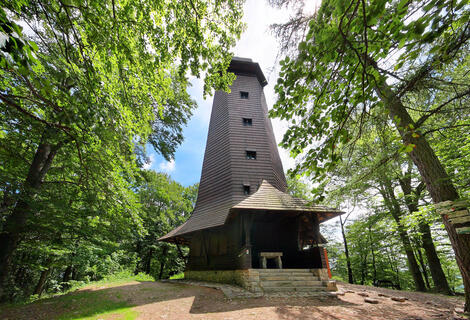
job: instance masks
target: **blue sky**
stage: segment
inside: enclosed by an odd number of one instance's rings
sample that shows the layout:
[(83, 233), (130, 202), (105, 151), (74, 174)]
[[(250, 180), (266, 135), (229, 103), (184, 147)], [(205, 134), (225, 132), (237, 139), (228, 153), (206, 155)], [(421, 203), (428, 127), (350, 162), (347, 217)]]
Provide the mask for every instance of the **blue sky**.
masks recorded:
[[(177, 150), (173, 161), (169, 162), (149, 148), (148, 153), (151, 161), (146, 167), (158, 171), (168, 173), (176, 181), (186, 186), (199, 182), (204, 154), (212, 104), (212, 96), (208, 96), (207, 100), (203, 100), (203, 80), (194, 78), (191, 80), (192, 86), (188, 91), (198, 105), (193, 116), (184, 131), (185, 141)], [(269, 25), (275, 22), (285, 21), (288, 17), (288, 12), (284, 10), (278, 10), (270, 7), (265, 0), (248, 0), (244, 7), (244, 21), (247, 25), (247, 29), (241, 37), (233, 51), (235, 56), (250, 58), (259, 63), (268, 81), (268, 85), (264, 89), (269, 108), (275, 103), (274, 84), (277, 80), (276, 59), (278, 50), (277, 40), (269, 33)], [(286, 129), (286, 123), (273, 119), (273, 128), (278, 143)], [(285, 170), (294, 166), (294, 162), (285, 150), (279, 148), (280, 155)]]
[(201, 172), (204, 153), (210, 117), (212, 102), (212, 97), (207, 97), (207, 101), (203, 99), (202, 79), (193, 79), (192, 86), (188, 91), (193, 99), (197, 101), (198, 107), (194, 112), (193, 116), (184, 130), (184, 142), (178, 147), (173, 161), (167, 162), (164, 158), (149, 147), (148, 152), (151, 162), (149, 167), (154, 170), (167, 173), (176, 181), (186, 186), (199, 182)]

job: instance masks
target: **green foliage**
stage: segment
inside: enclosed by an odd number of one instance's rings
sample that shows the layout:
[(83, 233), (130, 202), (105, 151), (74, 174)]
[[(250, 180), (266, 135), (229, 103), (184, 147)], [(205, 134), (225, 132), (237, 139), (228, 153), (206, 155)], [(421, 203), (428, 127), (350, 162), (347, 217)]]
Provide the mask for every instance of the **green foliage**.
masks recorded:
[[(373, 285), (374, 279), (391, 281), (405, 290), (414, 290), (415, 286), (411, 275), (408, 270), (403, 244), (399, 240), (395, 223), (389, 216), (364, 215), (357, 218), (346, 225), (346, 237), (348, 241), (351, 265), (355, 282), (360, 284)], [(445, 230), (434, 224), (435, 241), (442, 266), (450, 286), (454, 291), (461, 291), (462, 281), (459, 274), (459, 270), (455, 262), (453, 253), (445, 236)], [(348, 277), (343, 243), (337, 237), (332, 238), (327, 236), (329, 242), (327, 247), (329, 260), (333, 275), (342, 281), (347, 281)], [(425, 270), (430, 274), (426, 261)], [(420, 248), (414, 247), (416, 253)], [(375, 277), (374, 274), (374, 263), (375, 265)], [(372, 257), (372, 249), (374, 253)]]
[[(142, 175), (137, 185), (137, 191), (143, 206), (142, 211), (142, 217), (146, 231), (146, 234), (142, 236), (137, 234), (133, 244), (140, 260), (135, 271), (140, 271), (150, 274), (156, 279), (167, 278), (173, 274), (182, 273), (185, 264), (176, 247), (170, 244), (156, 241), (158, 239), (186, 221), (189, 217), (195, 204), (198, 190), (197, 185), (185, 188), (170, 179), (167, 175), (150, 171), (142, 171)], [(187, 254), (187, 248), (181, 248), (183, 255)]]
[[(429, 92), (430, 102), (417, 122), (421, 126), (432, 116), (446, 109), (451, 110), (457, 106), (449, 103), (437, 109), (440, 104), (437, 98), (442, 97), (452, 91), (457, 93), (451, 102), (469, 96), (464, 74), (456, 72), (468, 55), (467, 42), (470, 36), (468, 32), (469, 14), (467, 1), (355, 1), (323, 1), (315, 17), (309, 21), (309, 32), (298, 47), (295, 57), (287, 57), (281, 63), (280, 77), (275, 88), (279, 99), (269, 115), (290, 121), (290, 125), (281, 143), (284, 148), (290, 149), (292, 157), (302, 157), (302, 162), (293, 170), (293, 174), (303, 174), (314, 177), (315, 181), (324, 181), (327, 172), (344, 159), (340, 151), (346, 146), (353, 148), (367, 124), (378, 120), (387, 121), (390, 107), (384, 105), (384, 83), (392, 86), (400, 97), (422, 90)], [(394, 120), (396, 127), (416, 138), (421, 127), (400, 128), (401, 117)], [(414, 144), (406, 143), (396, 149), (405, 152), (412, 152)], [(419, 105), (409, 104), (413, 108)]]
[(300, 177), (288, 175), (286, 175), (287, 179), (288, 189), (289, 194), (290, 194), (295, 197), (307, 200), (312, 200), (311, 188), (300, 179)]
[[(93, 281), (104, 282), (128, 281), (130, 279), (141, 281), (149, 281), (161, 278), (167, 278), (173, 274), (181, 273), (184, 269), (185, 263), (175, 246), (156, 240), (185, 221), (192, 211), (197, 193), (197, 186), (184, 187), (169, 178), (166, 174), (142, 170), (133, 189), (140, 205), (138, 216), (142, 222), (140, 230), (129, 228), (119, 234), (119, 238), (103, 232), (85, 234), (83, 229), (77, 234), (63, 232), (59, 241), (52, 241), (42, 238), (35, 239), (35, 233), (29, 232), (30, 238), (22, 242), (15, 256), (15, 277), (11, 283), (10, 291), (11, 299), (18, 301), (36, 299), (37, 295), (31, 295), (42, 271), (52, 269), (44, 288), (45, 296), (75, 289)], [(187, 248), (181, 248), (183, 254), (187, 255)], [(68, 279), (64, 275), (69, 272)]]
[[(175, 270), (163, 269), (162, 277), (183, 268), (174, 248), (160, 244), (155, 241), (172, 227), (186, 219), (192, 210), (194, 187), (188, 190), (164, 177), (143, 172), (139, 168), (145, 160), (145, 147), (150, 145), (169, 160), (183, 139), (182, 130), (196, 106), (187, 92), (189, 76), (205, 75), (205, 95), (215, 89), (227, 89), (234, 76), (226, 72), (230, 57), (229, 51), (242, 31), (242, 1), (130, 1), (90, 2), (80, 0), (31, 2), (13, 0), (2, 3), (0, 15), (0, 236), (4, 250), (0, 250), (0, 298), (6, 295), (14, 299), (21, 299), (32, 294), (42, 274), (48, 274), (45, 289), (51, 292), (66, 289), (75, 281), (89, 281), (101, 279), (108, 274), (141, 268), (144, 252), (150, 253), (150, 273), (159, 277), (159, 261), (166, 260), (175, 265)], [(160, 205), (161, 211), (156, 213), (152, 205)], [(141, 241), (144, 249), (134, 247)]]
[[(468, 192), (466, 160), (460, 160), (459, 143), (467, 146), (468, 122), (470, 92), (468, 66), (470, 31), (469, 1), (396, 1), (392, 0), (362, 1), (358, 0), (344, 1), (324, 0), (313, 18), (308, 20), (308, 33), (298, 44), (298, 50), (281, 63), (280, 77), (275, 88), (279, 99), (271, 112), (271, 116), (287, 120), (291, 123), (280, 145), (290, 150), (292, 156), (302, 159), (292, 173), (305, 175), (325, 188), (318, 188), (317, 195), (321, 198), (325, 189), (349, 200), (354, 205), (365, 207), (378, 196), (383, 198), (386, 210), (392, 213), (406, 250), (417, 286), (422, 289), (413, 255), (419, 257), (420, 251), (411, 252), (411, 247), (420, 247), (420, 243), (407, 244), (408, 233), (401, 221), (404, 204), (411, 212), (428, 199), (413, 195), (420, 184), (414, 169), (404, 173), (404, 155), (408, 156), (417, 167), (434, 202), (453, 200)], [(464, 262), (469, 251), (469, 243), (466, 238), (456, 240), (454, 226), (446, 224), (453, 248), (457, 254), (459, 265), (464, 282), (468, 285), (468, 267)], [(396, 194), (397, 183), (408, 185), (411, 191), (402, 195)], [(363, 262), (362, 273), (367, 263), (365, 252), (358, 252), (359, 261)], [(470, 305), (470, 291), (466, 287), (466, 311)], [(296, 23), (292, 20), (284, 25), (287, 31)], [(421, 218), (416, 220), (420, 228), (427, 228)], [(441, 143), (441, 134), (445, 136), (446, 143)], [(451, 171), (452, 182), (445, 169)], [(412, 234), (413, 242), (420, 238)], [(394, 132), (389, 129), (392, 124), (395, 128)], [(444, 134), (448, 128), (451, 135)]]
[(176, 274), (170, 277), (169, 279), (174, 279), (172, 280), (179, 279), (184, 279), (184, 273), (182, 272), (177, 274)]

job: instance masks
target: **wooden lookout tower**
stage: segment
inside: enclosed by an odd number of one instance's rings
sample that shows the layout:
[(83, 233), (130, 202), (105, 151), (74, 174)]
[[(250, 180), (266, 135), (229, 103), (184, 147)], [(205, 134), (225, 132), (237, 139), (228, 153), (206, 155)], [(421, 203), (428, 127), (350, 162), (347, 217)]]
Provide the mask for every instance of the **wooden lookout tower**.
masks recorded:
[(263, 90), (267, 82), (259, 65), (250, 59), (233, 58), (229, 68), (236, 76), (229, 93), (221, 91), (215, 92), (197, 200), (194, 210), (189, 220), (158, 240), (189, 246), (190, 250), (185, 278), (237, 283), (252, 291), (276, 291), (283, 283), (268, 283), (268, 275), (277, 275), (278, 282), (284, 280), (284, 288), (295, 291), (300, 289), (310, 290), (304, 286), (310, 284), (325, 287), (328, 279), (327, 262), (323, 245), (326, 241), (319, 232), (319, 224), (342, 213), (336, 209), (312, 205), (287, 193), (287, 184), (270, 120), (267, 115), (268, 109)]

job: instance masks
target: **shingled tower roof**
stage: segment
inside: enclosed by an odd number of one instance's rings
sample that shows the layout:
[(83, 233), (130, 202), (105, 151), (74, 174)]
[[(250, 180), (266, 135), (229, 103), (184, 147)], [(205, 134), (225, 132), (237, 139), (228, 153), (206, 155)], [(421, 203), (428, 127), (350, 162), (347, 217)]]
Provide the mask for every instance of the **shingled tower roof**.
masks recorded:
[[(229, 68), (237, 77), (231, 86), (231, 93), (216, 91), (214, 97), (200, 183), (197, 200), (194, 211), (188, 221), (160, 239), (164, 241), (174, 241), (175, 237), (180, 237), (195, 231), (216, 227), (224, 225), (232, 209), (249, 208), (245, 204), (251, 201), (264, 202), (259, 197), (264, 194), (255, 191), (264, 186), (263, 190), (269, 190), (269, 196), (277, 196), (294, 205), (287, 210), (316, 211), (313, 207), (307, 208), (307, 204), (299, 202), (286, 193), (287, 185), (276, 143), (271, 122), (267, 115), (268, 110), (263, 88), (268, 83), (258, 63), (254, 63), (251, 59), (239, 58), (233, 58)], [(337, 210), (327, 208), (330, 213)], [(282, 199), (276, 206), (282, 205)]]

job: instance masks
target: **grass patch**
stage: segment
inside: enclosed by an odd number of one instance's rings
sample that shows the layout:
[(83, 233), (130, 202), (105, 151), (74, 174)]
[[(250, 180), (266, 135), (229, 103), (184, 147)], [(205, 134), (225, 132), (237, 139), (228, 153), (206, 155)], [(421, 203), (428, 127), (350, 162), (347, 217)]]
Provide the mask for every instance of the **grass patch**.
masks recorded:
[(62, 320), (80, 319), (82, 320), (105, 319), (107, 315), (113, 315), (115, 320), (118, 315), (117, 319), (122, 319), (131, 320), (136, 318), (138, 314), (135, 310), (132, 310), (133, 305), (125, 301), (118, 301), (112, 300), (104, 293), (97, 291), (88, 291), (59, 297), (55, 301), (59, 307), (68, 310), (56, 319)]
[(171, 280), (178, 279), (184, 279), (184, 273), (182, 272), (180, 273), (179, 273), (170, 277), (169, 279), (173, 279)]
[[(17, 303), (0, 305), (0, 310), (8, 312), (15, 311), (21, 314), (23, 310), (30, 309), (52, 309), (53, 319), (67, 320), (74, 319), (105, 319), (110, 316), (114, 319), (124, 319), (128, 320), (136, 318), (137, 312), (131, 309), (134, 305), (126, 301), (122, 301), (123, 295), (117, 291), (112, 294), (106, 289), (118, 286), (127, 282), (136, 281), (142, 282), (147, 281), (154, 281), (153, 277), (145, 274), (141, 274), (135, 275), (130, 272), (121, 272), (107, 277), (99, 281), (77, 284), (65, 292), (53, 294), (44, 294), (40, 299), (36, 296), (27, 301)], [(95, 291), (86, 290), (87, 287), (92, 288), (101, 287)], [(2, 312), (0, 312), (0, 318), (2, 318)], [(80, 288), (85, 290), (76, 291)]]
[(141, 281), (139, 282), (148, 281), (154, 281), (154, 278), (152, 276), (142, 273), (135, 275), (132, 273), (128, 271), (124, 271), (124, 272), (117, 273), (106, 277), (101, 280), (89, 283), (88, 285), (92, 284), (93, 285), (111, 285), (119, 284), (131, 281)]

